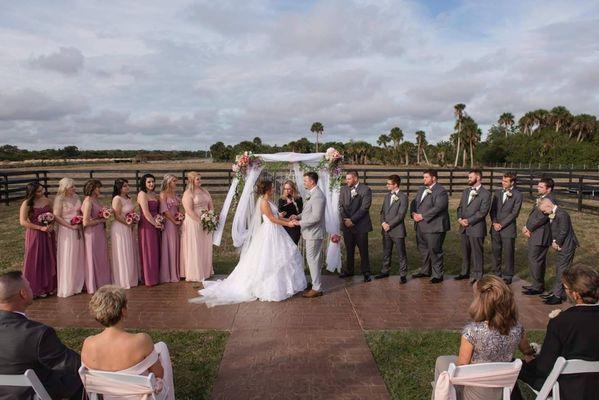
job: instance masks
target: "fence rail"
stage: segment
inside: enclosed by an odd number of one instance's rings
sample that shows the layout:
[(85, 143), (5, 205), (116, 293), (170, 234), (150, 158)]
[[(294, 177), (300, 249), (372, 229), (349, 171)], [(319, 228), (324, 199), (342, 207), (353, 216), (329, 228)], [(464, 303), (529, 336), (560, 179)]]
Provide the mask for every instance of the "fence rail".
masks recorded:
[[(173, 174), (184, 181), (187, 170), (158, 169), (152, 170), (102, 169), (93, 170), (52, 169), (50, 170), (14, 171), (10, 170), (0, 171), (0, 198), (6, 205), (24, 198), (27, 184), (31, 182), (40, 182), (45, 186), (47, 194), (55, 195), (59, 180), (65, 177), (73, 178), (76, 186), (81, 188), (86, 181), (92, 178), (100, 180), (105, 188), (111, 188), (116, 178), (125, 178), (139, 191), (141, 178), (146, 172), (155, 175), (159, 187), (162, 176), (167, 173)], [(599, 211), (599, 175), (576, 170), (544, 170), (528, 169), (488, 168), (483, 171), (484, 175), (483, 184), (490, 189), (501, 189), (501, 180), (504, 172), (508, 171), (515, 172), (518, 176), (517, 186), (531, 197), (535, 194), (535, 186), (542, 177), (552, 177), (556, 182), (554, 191), (564, 200), (569, 207), (580, 211), (584, 210)], [(370, 186), (375, 194), (385, 193), (386, 178), (391, 174), (400, 175), (402, 182), (401, 187), (408, 195), (416, 192), (422, 183), (422, 168), (407, 168), (391, 167), (389, 168), (362, 168), (357, 170), (362, 181)], [(215, 195), (227, 193), (234, 175), (230, 169), (194, 169), (202, 175), (203, 185)], [(467, 185), (467, 169), (439, 169), (439, 183), (447, 187), (450, 195), (461, 192)], [(282, 170), (272, 173), (272, 177), (279, 183), (293, 174), (288, 170)]]

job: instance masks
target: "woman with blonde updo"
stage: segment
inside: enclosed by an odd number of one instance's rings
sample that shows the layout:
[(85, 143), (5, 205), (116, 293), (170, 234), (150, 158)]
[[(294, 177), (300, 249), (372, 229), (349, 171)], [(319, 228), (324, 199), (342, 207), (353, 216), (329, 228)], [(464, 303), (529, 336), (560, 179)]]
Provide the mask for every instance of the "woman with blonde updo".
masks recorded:
[[(435, 381), (442, 372), (447, 370), (451, 362), (458, 365), (498, 362), (511, 362), (518, 347), (527, 357), (533, 358), (534, 352), (529, 343), (522, 325), (518, 322), (517, 309), (513, 293), (508, 285), (499, 277), (487, 275), (473, 284), (474, 298), (469, 308), (469, 314), (473, 321), (469, 323), (463, 328), (458, 356), (441, 356), (437, 358), (435, 370)], [(502, 388), (488, 388), (468, 386), (458, 390), (458, 398), (469, 400), (500, 399), (502, 395)]]
[(180, 201), (176, 193), (178, 178), (171, 174), (166, 174), (162, 181), (160, 196), (160, 212), (164, 217), (164, 229), (162, 233), (161, 246), (160, 283), (171, 282), (179, 282), (180, 255), (180, 233), (179, 228), (182, 223), (178, 218)]
[(204, 230), (200, 219), (203, 210), (214, 210), (212, 199), (208, 191), (201, 186), (201, 177), (199, 173), (192, 171), (187, 173), (187, 187), (183, 195), (182, 202), (185, 212), (185, 218), (182, 225), (181, 244), (181, 263), (180, 276), (189, 281), (201, 282), (214, 274), (212, 262), (212, 233)]
[(62, 178), (59, 182), (57, 194), (54, 200), (53, 212), (57, 226), (57, 297), (68, 297), (82, 292), (85, 278), (85, 244), (83, 239), (81, 201), (76, 192), (73, 179), (69, 178)]

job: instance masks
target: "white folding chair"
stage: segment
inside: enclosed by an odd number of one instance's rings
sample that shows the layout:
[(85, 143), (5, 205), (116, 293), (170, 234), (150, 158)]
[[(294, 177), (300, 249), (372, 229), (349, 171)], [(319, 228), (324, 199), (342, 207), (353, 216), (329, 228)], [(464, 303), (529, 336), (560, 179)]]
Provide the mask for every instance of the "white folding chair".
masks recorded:
[(161, 400), (165, 398), (167, 394), (167, 390), (163, 390), (156, 395), (156, 380), (155, 376), (152, 372), (146, 376), (114, 372), (110, 372), (90, 370), (83, 366), (80, 366), (79, 373), (90, 400), (99, 400), (98, 395), (119, 396), (146, 395), (147, 399), (156, 400)]
[(21, 375), (0, 375), (0, 386), (30, 387), (33, 389), (36, 395), (36, 399), (41, 400), (51, 400), (50, 396), (35, 373), (32, 369), (28, 369)]
[(567, 360), (563, 357), (558, 357), (552, 370), (545, 381), (540, 391), (537, 391), (531, 388), (537, 395), (536, 400), (560, 400), (560, 392), (558, 379), (560, 375), (591, 373), (599, 373), (599, 361), (588, 361), (576, 359), (571, 360)]
[[(516, 382), (522, 363), (520, 359), (511, 362), (482, 363), (457, 366), (451, 362), (447, 371), (451, 385), (487, 387), (503, 388), (503, 400), (509, 400), (511, 395), (512, 390)], [(433, 388), (433, 397), (436, 392)]]

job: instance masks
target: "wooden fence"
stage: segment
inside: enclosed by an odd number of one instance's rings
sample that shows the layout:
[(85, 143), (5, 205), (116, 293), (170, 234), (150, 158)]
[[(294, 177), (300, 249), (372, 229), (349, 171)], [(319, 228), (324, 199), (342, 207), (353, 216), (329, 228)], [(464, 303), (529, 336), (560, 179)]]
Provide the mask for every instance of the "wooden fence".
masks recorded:
[[(67, 177), (74, 179), (76, 187), (81, 188), (88, 179), (93, 178), (102, 181), (105, 194), (110, 194), (113, 183), (116, 178), (125, 178), (139, 191), (140, 178), (146, 173), (151, 173), (156, 177), (158, 188), (164, 174), (169, 173), (179, 177), (181, 181), (185, 181), (186, 170), (141, 170), (119, 169), (80, 170), (64, 169), (49, 169), (45, 170), (19, 171), (11, 170), (0, 171), (0, 200), (7, 205), (24, 198), (27, 183), (37, 181), (44, 185), (48, 194), (55, 194), (60, 179)], [(501, 179), (504, 172), (509, 171), (517, 173), (518, 177), (517, 186), (532, 198), (536, 191), (535, 186), (542, 177), (552, 177), (556, 183), (554, 190), (569, 207), (580, 211), (584, 210), (599, 211), (599, 175), (584, 172), (579, 170), (551, 170), (490, 168), (483, 171), (483, 184), (490, 189), (501, 188)], [(365, 168), (357, 169), (362, 181), (370, 186), (375, 194), (385, 193), (386, 178), (391, 174), (400, 175), (402, 182), (401, 187), (408, 195), (417, 191), (422, 182), (422, 168), (412, 168), (391, 167), (387, 168)], [(227, 192), (234, 174), (228, 169), (196, 169), (202, 176), (203, 184), (212, 194), (221, 195)], [(467, 177), (468, 169), (439, 169), (439, 183), (445, 186), (451, 195), (461, 192), (467, 185)], [(278, 183), (293, 175), (288, 169), (271, 173)]]

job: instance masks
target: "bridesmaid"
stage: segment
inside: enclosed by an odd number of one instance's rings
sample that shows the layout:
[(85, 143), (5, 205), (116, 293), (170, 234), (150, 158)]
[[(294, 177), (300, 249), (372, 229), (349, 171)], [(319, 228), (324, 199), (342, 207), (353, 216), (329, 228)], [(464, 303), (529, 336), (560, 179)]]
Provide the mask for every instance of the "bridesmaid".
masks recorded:
[(41, 214), (52, 212), (52, 203), (45, 195), (44, 187), (37, 182), (27, 184), (26, 191), (26, 197), (21, 206), (19, 215), (20, 225), (26, 229), (25, 238), (25, 249), (23, 275), (30, 283), (34, 297), (45, 297), (55, 293), (57, 284), (56, 279), (56, 243), (52, 225), (45, 226), (37, 220)]
[[(292, 216), (297, 216), (301, 214), (303, 210), (303, 200), (298, 194), (297, 188), (294, 182), (288, 179), (283, 186), (283, 194), (278, 203), (279, 216), (282, 218), (289, 218)], [(299, 243), (301, 236), (301, 229), (299, 226), (291, 227), (284, 226), (284, 228), (296, 245)]]
[(114, 211), (114, 221), (111, 227), (112, 259), (112, 271), (114, 284), (120, 287), (127, 289), (137, 286), (139, 278), (138, 274), (139, 268), (139, 251), (138, 244), (133, 229), (133, 222), (128, 223), (126, 217), (128, 213), (135, 211), (135, 207), (129, 195), (130, 189), (127, 179), (119, 178), (114, 181), (112, 207)]
[(200, 218), (202, 209), (213, 210), (213, 204), (212, 199), (208, 191), (201, 187), (201, 177), (199, 173), (191, 171), (187, 175), (187, 187), (184, 193), (182, 200), (186, 216), (182, 225), (181, 250), (181, 276), (186, 278), (187, 281), (202, 281), (214, 274), (212, 263), (212, 234), (203, 230)]
[(82, 202), (76, 192), (73, 179), (69, 178), (62, 178), (59, 182), (58, 190), (54, 202), (54, 214), (57, 225), (57, 270), (58, 286), (57, 293), (58, 297), (68, 297), (82, 292), (85, 279), (85, 265), (86, 259), (82, 228), (82, 224), (71, 224), (72, 218), (77, 217), (82, 218), (81, 213)]
[(84, 186), (84, 192), (85, 198), (82, 205), (84, 236), (86, 252), (86, 262), (85, 283), (87, 292), (93, 294), (98, 288), (112, 283), (111, 271), (108, 254), (108, 245), (106, 235), (106, 220), (98, 215), (103, 207), (99, 201), (102, 185), (100, 181), (95, 179), (89, 179)]
[(166, 174), (163, 179), (161, 188), (160, 199), (160, 212), (165, 218), (161, 244), (160, 282), (179, 282), (180, 252), (180, 233), (179, 229), (181, 222), (176, 219), (176, 214), (179, 213), (179, 207), (180, 201), (176, 195), (176, 191), (178, 180), (173, 174)]
[(141, 191), (137, 196), (137, 201), (140, 206), (141, 210), (140, 220), (138, 229), (139, 235), (140, 259), (143, 277), (146, 286), (153, 286), (158, 284), (160, 280), (160, 246), (162, 225), (156, 219), (159, 209), (159, 201), (157, 196), (154, 191), (155, 187), (155, 179), (153, 175), (149, 174), (145, 174), (141, 179)]

